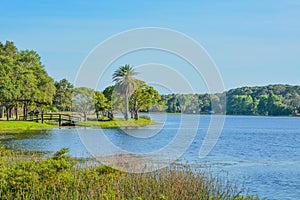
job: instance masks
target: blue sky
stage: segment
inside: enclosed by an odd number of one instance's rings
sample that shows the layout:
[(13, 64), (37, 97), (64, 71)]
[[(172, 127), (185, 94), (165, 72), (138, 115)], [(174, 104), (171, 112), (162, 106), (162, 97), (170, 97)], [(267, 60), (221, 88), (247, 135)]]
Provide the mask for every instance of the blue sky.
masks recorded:
[[(39, 53), (48, 73), (56, 80), (66, 78), (73, 83), (81, 64), (95, 46), (111, 36), (130, 29), (145, 27), (159, 27), (171, 29), (181, 32), (191, 37), (204, 47), (216, 64), (223, 79), (225, 88), (229, 89), (243, 86), (264, 85), (277, 83), (300, 84), (300, 1), (294, 0), (232, 1), (175, 1), (127, 1), (86, 1), (82, 0), (62, 1), (46, 0), (42, 1), (0, 0), (0, 42), (7, 40), (14, 41), (18, 49), (33, 49)], [(131, 57), (130, 64), (134, 65), (141, 64), (141, 60), (135, 62)], [(204, 92), (199, 89), (199, 93)]]

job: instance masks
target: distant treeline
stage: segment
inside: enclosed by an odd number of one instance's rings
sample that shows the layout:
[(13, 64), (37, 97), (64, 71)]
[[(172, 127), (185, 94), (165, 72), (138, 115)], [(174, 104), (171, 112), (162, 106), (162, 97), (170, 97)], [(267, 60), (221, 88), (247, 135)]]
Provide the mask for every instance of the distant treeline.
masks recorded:
[[(75, 88), (68, 80), (64, 79), (55, 82), (47, 73), (38, 53), (32, 50), (18, 50), (13, 42), (7, 41), (3, 43), (0, 42), (0, 118), (6, 117), (7, 121), (12, 118), (19, 119), (25, 119), (30, 115), (36, 114), (40, 112), (59, 111), (73, 111), (82, 113), (84, 119), (87, 119), (87, 114), (95, 113), (97, 118), (105, 116), (110, 113), (112, 118), (114, 113), (124, 113), (127, 107), (133, 118), (138, 119), (138, 112), (158, 111), (165, 111), (175, 113), (203, 114), (219, 114), (242, 115), (299, 115), (300, 111), (300, 86), (282, 85), (273, 85), (258, 87), (244, 87), (230, 90), (226, 92), (217, 94), (177, 94), (161, 95), (153, 87), (149, 86), (141, 80), (132, 79), (136, 86), (131, 92), (130, 98), (128, 100), (128, 107), (124, 103), (124, 96), (118, 95), (112, 99), (114, 89), (116, 85), (107, 87), (104, 91), (98, 91), (88, 88)], [(127, 80), (126, 73), (131, 74), (135, 73), (133, 68), (129, 66), (119, 67), (118, 80)]]
[(300, 112), (300, 86), (295, 86), (278, 84), (276, 85), (248, 87), (243, 87), (230, 90), (221, 94), (176, 94), (162, 95), (162, 99), (166, 107), (167, 112), (198, 113), (207, 113), (224, 114), (226, 109), (226, 114), (233, 115), (262, 115), (266, 116), (270, 115), (274, 116), (283, 115), (298, 115)]

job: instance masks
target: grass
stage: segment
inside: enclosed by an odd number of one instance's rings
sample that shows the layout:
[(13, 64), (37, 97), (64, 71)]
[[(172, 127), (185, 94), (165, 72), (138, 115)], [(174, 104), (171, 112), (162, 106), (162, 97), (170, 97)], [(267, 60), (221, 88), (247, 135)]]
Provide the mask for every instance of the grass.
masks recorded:
[(110, 128), (115, 128), (130, 127), (134, 127), (145, 126), (149, 125), (158, 124), (150, 119), (140, 118), (137, 120), (132, 119), (128, 119), (128, 121), (122, 118), (115, 118), (114, 120), (110, 121), (93, 121), (79, 122), (75, 124), (79, 126), (89, 127), (93, 127)]
[(37, 130), (53, 128), (59, 127), (56, 125), (52, 125), (44, 123), (45, 124), (29, 121), (0, 121), (0, 134), (1, 132), (14, 131), (20, 131), (33, 130)]
[[(94, 121), (78, 122), (76, 124), (77, 126), (90, 127), (111, 128), (133, 127), (145, 126), (154, 124), (158, 124), (150, 119), (141, 118), (137, 120), (131, 119), (127, 121), (122, 118), (116, 118), (113, 120)], [(19, 132), (31, 130), (41, 130), (45, 129), (56, 128), (58, 127), (57, 122), (50, 122), (42, 124), (41, 122), (23, 121), (13, 121), (15, 120), (8, 121), (4, 121), (0, 120), (0, 133), (15, 132)]]
[(34, 154), (32, 159), (25, 159), (21, 156), (22, 152), (15, 152), (0, 146), (0, 199), (102, 199), (133, 199), (137, 200), (150, 199), (170, 200), (175, 199), (184, 199), (233, 200), (260, 199), (250, 195), (242, 196), (243, 190), (225, 178), (212, 176), (210, 173), (193, 170), (189, 167), (183, 165), (179, 168), (165, 168), (161, 170), (148, 173), (126, 173), (116, 169), (106, 166), (99, 166), (87, 168), (81, 168), (76, 165), (76, 161), (66, 154), (68, 150), (62, 149), (54, 154), (52, 157), (36, 159)]

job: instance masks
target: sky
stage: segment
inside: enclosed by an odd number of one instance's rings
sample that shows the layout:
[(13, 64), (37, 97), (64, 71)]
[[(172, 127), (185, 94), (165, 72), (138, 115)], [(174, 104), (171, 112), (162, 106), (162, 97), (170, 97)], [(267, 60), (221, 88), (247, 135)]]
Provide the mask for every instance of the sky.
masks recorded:
[[(190, 37), (203, 47), (214, 63), (223, 81), (225, 90), (245, 86), (276, 84), (285, 84), (300, 85), (300, 2), (296, 0), (268, 0), (254, 1), (246, 0), (240, 1), (236, 0), (220, 1), (181, 1), (177, 0), (153, 1), (125, 1), (68, 0), (64, 1), (48, 0), (39, 1), (27, 0), (0, 0), (0, 42), (13, 41), (19, 50), (30, 49), (37, 51), (42, 58), (43, 63), (48, 74), (56, 80), (66, 78), (74, 84), (81, 66), (95, 48), (112, 36), (129, 30), (146, 27), (158, 27), (173, 30)], [(99, 89), (103, 89), (108, 85), (112, 84), (110, 74), (121, 65), (129, 63), (134, 66), (138, 66), (149, 63), (160, 63), (167, 65), (183, 75), (191, 84), (196, 93), (204, 93), (205, 80), (201, 80), (190, 70), (185, 70), (190, 67), (187, 62), (158, 51), (142, 51), (123, 56), (112, 62), (107, 71), (106, 80), (98, 84)]]

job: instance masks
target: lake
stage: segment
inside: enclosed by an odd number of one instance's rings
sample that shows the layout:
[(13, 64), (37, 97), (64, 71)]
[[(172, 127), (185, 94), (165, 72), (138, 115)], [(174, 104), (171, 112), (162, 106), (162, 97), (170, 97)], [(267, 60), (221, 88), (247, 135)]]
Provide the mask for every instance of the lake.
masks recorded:
[[(128, 153), (140, 155), (134, 158), (139, 159), (144, 159), (149, 154), (152, 161), (160, 160), (169, 161), (174, 159), (178, 163), (189, 163), (196, 167), (211, 168), (215, 174), (225, 170), (229, 177), (244, 183), (245, 187), (249, 188), (249, 192), (270, 199), (300, 199), (300, 118), (292, 117), (269, 117), (247, 116), (226, 116), (224, 126), (215, 146), (209, 154), (203, 158), (199, 158), (199, 152), (211, 121), (211, 117), (207, 115), (201, 116), (194, 115), (158, 114), (150, 114), (151, 118), (162, 123), (157, 125), (121, 130), (110, 129), (102, 130), (93, 128), (65, 129), (55, 129), (40, 131), (31, 131), (25, 135), (18, 134), (16, 138), (7, 139), (2, 141), (4, 145), (18, 149), (46, 151), (52, 152), (64, 147), (70, 148), (72, 156), (80, 158), (90, 158), (94, 156), (99, 157), (100, 155), (109, 156)], [(184, 135), (179, 136), (179, 128)]]

